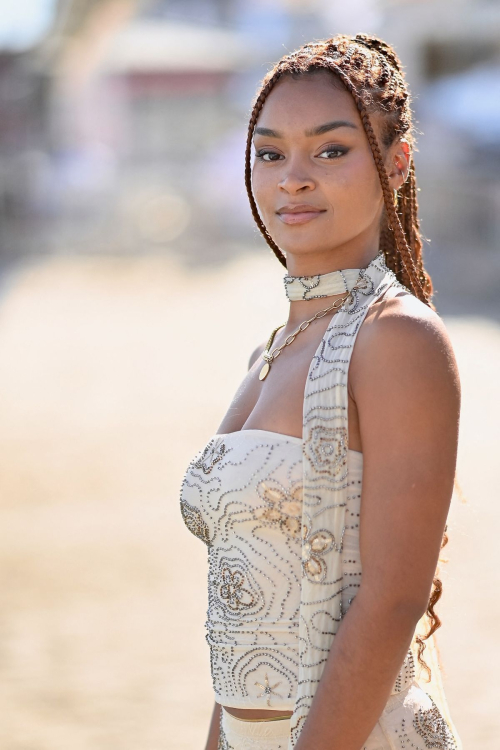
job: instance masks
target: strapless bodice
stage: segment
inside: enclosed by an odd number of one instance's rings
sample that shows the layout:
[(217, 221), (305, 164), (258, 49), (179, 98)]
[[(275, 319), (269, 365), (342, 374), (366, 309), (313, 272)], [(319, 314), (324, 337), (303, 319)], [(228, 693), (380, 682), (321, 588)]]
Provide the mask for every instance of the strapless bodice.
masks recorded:
[[(296, 691), (298, 668), (298, 636), (301, 566), (306, 562), (310, 565), (322, 566), (322, 551), (312, 542), (307, 548), (305, 561), (301, 534), (303, 469), (301, 438), (259, 429), (245, 429), (237, 432), (213, 435), (203, 449), (196, 454), (186, 470), (181, 489), (181, 510), (187, 528), (207, 545), (209, 556), (209, 583), (206, 637), (210, 647), (212, 674), (216, 700), (225, 706), (292, 710)], [(348, 451), (349, 487), (345, 529), (343, 538), (346, 585), (342, 593), (343, 607), (347, 609), (359, 586), (361, 571), (358, 539), (363, 457), (358, 451)]]

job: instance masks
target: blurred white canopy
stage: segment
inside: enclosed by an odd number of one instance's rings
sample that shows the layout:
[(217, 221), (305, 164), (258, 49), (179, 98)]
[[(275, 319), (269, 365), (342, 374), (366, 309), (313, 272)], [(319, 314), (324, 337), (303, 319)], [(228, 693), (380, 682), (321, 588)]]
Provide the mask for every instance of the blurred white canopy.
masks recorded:
[(429, 85), (422, 103), (426, 114), (434, 116), (444, 123), (463, 131), (483, 142), (500, 143), (500, 60), (491, 63), (478, 65), (461, 73), (444, 77)]

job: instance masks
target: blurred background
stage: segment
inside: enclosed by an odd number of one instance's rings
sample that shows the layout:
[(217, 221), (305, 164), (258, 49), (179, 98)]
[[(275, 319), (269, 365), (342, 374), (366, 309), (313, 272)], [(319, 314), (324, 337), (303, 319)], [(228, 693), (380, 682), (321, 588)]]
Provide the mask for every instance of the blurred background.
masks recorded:
[[(461, 372), (463, 396), (458, 475), (463, 494), (454, 494), (449, 521), (438, 635), (449, 707), (466, 750), (498, 750), (500, 727), (495, 680), (499, 665), (500, 501), (496, 471), (500, 409), (497, 389), (500, 357), (500, 3), (496, 0), (177, 0), (1, 0), (0, 12), (0, 747), (5, 750), (189, 750), (203, 748), (213, 703), (207, 646), (204, 640), (206, 550), (184, 527), (178, 506), (179, 488), (188, 462), (216, 430), (246, 370), (250, 353), (288, 313), (280, 266), (252, 220), (243, 180), (244, 151), (251, 100), (259, 81), (278, 58), (305, 42), (340, 33), (374, 32), (395, 46), (409, 79), (419, 137), (415, 157), (426, 262), (437, 290), (435, 301), (452, 337)], [(265, 291), (254, 298), (254, 278)]]

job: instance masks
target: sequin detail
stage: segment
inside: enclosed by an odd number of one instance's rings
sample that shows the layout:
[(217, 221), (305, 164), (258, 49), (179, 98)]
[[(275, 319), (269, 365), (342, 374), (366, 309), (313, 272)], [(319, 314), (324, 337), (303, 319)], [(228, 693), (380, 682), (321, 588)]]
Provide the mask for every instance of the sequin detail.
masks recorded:
[(340, 480), (346, 477), (347, 447), (347, 430), (345, 426), (329, 427), (319, 423), (311, 429), (304, 444), (305, 448), (305, 455), (318, 474), (325, 474), (329, 477), (334, 477)]
[(256, 686), (260, 688), (263, 692), (259, 695), (257, 695), (257, 698), (265, 697), (267, 706), (270, 707), (271, 705), (271, 697), (274, 695), (280, 698), (282, 697), (279, 693), (275, 692), (275, 688), (279, 686), (282, 682), (278, 682), (274, 685), (270, 685), (268, 676), (269, 675), (265, 674), (264, 683), (263, 685), (258, 682), (255, 683)]
[(405, 660), (393, 686), (392, 694), (396, 694), (401, 692), (412, 682), (416, 675), (414, 656), (411, 649), (407, 653)]
[(308, 527), (304, 525), (304, 541), (302, 547), (302, 562), (304, 575), (312, 582), (320, 583), (326, 578), (326, 564), (322, 556), (328, 552), (335, 546), (335, 542), (333, 534), (326, 530), (321, 530), (311, 534), (308, 533)]
[(227, 451), (226, 446), (222, 438), (216, 438), (214, 437), (207, 445), (204, 449), (200, 457), (193, 462), (193, 467), (202, 469), (205, 474), (209, 474), (217, 462), (221, 460)]
[[(457, 745), (453, 736), (446, 722), (432, 698), (428, 696), (432, 704), (432, 708), (425, 709), (419, 707), (413, 720), (413, 725), (418, 733), (424, 740), (426, 748), (430, 749), (434, 748), (438, 750), (457, 750)], [(413, 742), (409, 746), (414, 747)]]
[(274, 480), (260, 481), (257, 487), (257, 491), (265, 503), (254, 511), (255, 518), (278, 526), (284, 532), (294, 537), (300, 536), (302, 509), (302, 482), (298, 481), (287, 488)]
[[(392, 735), (391, 746), (395, 750), (461, 750), (461, 742), (459, 745), (459, 738), (455, 737), (449, 725), (430, 694), (414, 682), (407, 691), (403, 704), (406, 708), (397, 707), (389, 710), (387, 717), (384, 713), (381, 719), (386, 734)], [(397, 721), (391, 719), (392, 709), (397, 717)]]
[[(303, 445), (275, 433), (244, 431), (225, 436), (225, 453), (211, 474), (205, 475), (196, 459), (189, 464), (181, 490), (181, 509), (188, 529), (207, 544), (209, 563), (206, 638), (209, 645), (212, 677), (216, 699), (223, 705), (257, 708), (262, 706), (262, 689), (257, 685), (279, 685), (271, 699), (271, 708), (292, 710), (297, 689), (299, 654), (299, 637), (300, 582), (303, 573), (318, 584), (326, 574), (325, 556), (335, 547), (343, 554), (344, 584), (341, 591), (342, 612), (346, 612), (356, 596), (361, 580), (361, 565), (359, 547), (359, 524), (362, 478), (362, 456), (346, 451), (346, 469), (350, 466), (349, 479), (345, 480), (347, 492), (344, 530), (337, 541), (327, 528), (311, 530), (314, 501), (303, 518)], [(406, 684), (410, 676), (406, 660), (398, 679), (400, 688)]]
[(221, 721), (220, 725), (218, 743), (217, 750), (233, 750), (233, 747), (229, 744), (225, 733), (224, 728)]
[[(351, 591), (347, 601), (344, 594), (351, 583), (353, 552), (345, 544), (345, 535), (349, 525), (353, 475), (348, 458), (347, 386), (349, 365), (356, 338), (371, 304), (392, 287), (409, 292), (397, 280), (385, 263), (381, 252), (366, 268), (360, 271), (358, 281), (344, 304), (332, 318), (311, 362), (306, 380), (303, 409), (303, 530), (301, 594), (299, 617), (299, 669), (297, 694), (290, 729), (289, 750), (293, 750), (307, 716), (336, 632), (355, 596)], [(405, 695), (415, 676), (413, 653), (409, 648), (391, 691), (391, 697)], [(378, 723), (364, 745), (389, 750)], [(413, 710), (410, 705), (406, 710), (410, 714)]]
[[(208, 609), (206, 625), (215, 698), (222, 705), (246, 708), (261, 708), (266, 684), (276, 693), (268, 696), (272, 708), (294, 710), (290, 723), (287, 750), (293, 750), (306, 719), (334, 637), (362, 582), (359, 549), (359, 524), (361, 493), (361, 463), (355, 464), (354, 454), (348, 450), (347, 377), (354, 342), (370, 305), (392, 286), (407, 291), (388, 269), (380, 253), (361, 274), (357, 290), (332, 319), (310, 364), (304, 393), (302, 443), (291, 442), (263, 430), (226, 434), (223, 443), (215, 436), (187, 470), (180, 500), (198, 509), (209, 533)], [(394, 684), (386, 708), (363, 747), (367, 750), (400, 750), (396, 743), (402, 738), (401, 749), (426, 750), (425, 741), (434, 741), (426, 719), (430, 704), (423, 690), (413, 683), (416, 668), (410, 647)], [(452, 750), (462, 750), (452, 732)]]
[(191, 533), (203, 541), (205, 544), (210, 545), (210, 538), (208, 526), (204, 521), (201, 512), (196, 508), (192, 506), (181, 498), (181, 512), (184, 522)]
[(229, 567), (224, 567), (221, 574), (222, 582), (220, 586), (220, 597), (225, 600), (228, 607), (233, 611), (237, 611), (251, 607), (254, 602), (254, 598), (251, 592), (243, 586), (245, 579), (244, 575), (240, 570), (231, 571)]
[[(205, 464), (209, 451), (201, 451), (188, 466), (181, 489), (181, 507), (192, 509), (182, 517), (196, 518), (196, 524), (186, 523), (190, 531), (208, 540), (208, 603), (206, 623), (206, 638), (209, 646), (212, 678), (216, 700), (222, 705), (261, 709), (269, 698), (271, 708), (292, 710), (297, 686), (298, 664), (298, 611), (300, 607), (302, 490), (302, 443), (273, 433), (245, 430), (224, 436), (225, 452), (207, 475), (199, 464)], [(263, 698), (262, 694), (268, 685), (272, 691)]]

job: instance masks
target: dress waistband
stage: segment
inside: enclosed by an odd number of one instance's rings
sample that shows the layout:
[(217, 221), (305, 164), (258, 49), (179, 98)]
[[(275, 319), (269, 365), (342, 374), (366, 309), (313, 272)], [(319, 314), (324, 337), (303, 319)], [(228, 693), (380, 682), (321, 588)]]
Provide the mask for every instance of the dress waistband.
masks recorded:
[(267, 740), (278, 739), (288, 742), (290, 731), (290, 716), (279, 720), (251, 721), (242, 720), (233, 716), (223, 709), (221, 711), (221, 737), (225, 739), (229, 746), (233, 745), (237, 747), (237, 741), (246, 738), (251, 738), (257, 740)]

